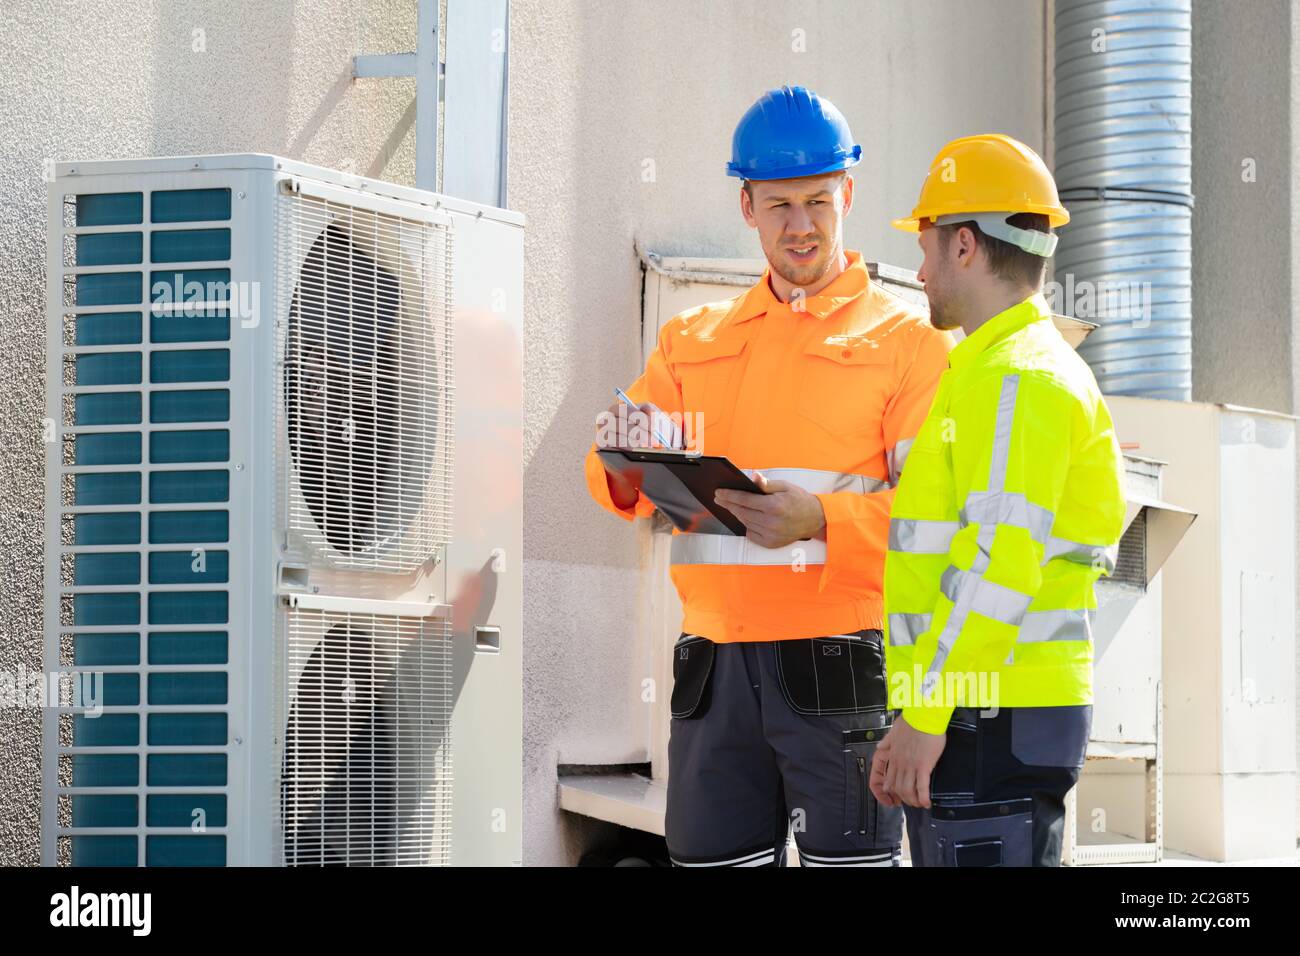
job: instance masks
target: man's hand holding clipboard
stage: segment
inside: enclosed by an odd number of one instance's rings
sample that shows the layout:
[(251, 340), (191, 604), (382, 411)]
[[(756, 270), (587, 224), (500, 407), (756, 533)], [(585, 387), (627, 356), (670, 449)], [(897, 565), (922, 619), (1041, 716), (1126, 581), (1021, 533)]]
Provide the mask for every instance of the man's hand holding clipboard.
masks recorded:
[(777, 548), (786, 546), (800, 540), (815, 538), (825, 540), (826, 530), (824, 511), (820, 499), (802, 488), (784, 481), (767, 479), (761, 472), (753, 472), (752, 477), (763, 493), (756, 494), (735, 490), (719, 489), (715, 495), (715, 501), (742, 521), (746, 528), (746, 538), (763, 547)]
[(615, 389), (620, 400), (606, 412), (618, 422), (636, 426), (617, 429), (614, 436), (645, 437), (647, 447), (616, 447), (601, 439), (610, 437), (610, 418), (598, 424), (597, 442), (615, 506), (630, 508), (643, 493), (681, 530), (742, 535), (762, 547), (777, 548), (808, 538), (825, 538), (825, 521), (821, 502), (816, 496), (788, 482), (771, 480), (757, 471), (747, 475), (724, 458), (704, 458), (681, 449), (682, 428), (650, 402), (637, 405), (621, 390)]

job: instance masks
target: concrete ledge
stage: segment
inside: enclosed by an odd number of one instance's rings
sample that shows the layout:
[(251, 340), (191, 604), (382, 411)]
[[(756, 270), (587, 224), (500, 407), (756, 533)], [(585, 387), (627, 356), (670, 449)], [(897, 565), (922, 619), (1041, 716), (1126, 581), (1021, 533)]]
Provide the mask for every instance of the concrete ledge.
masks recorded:
[(652, 780), (640, 774), (619, 773), (604, 775), (575, 775), (560, 777), (558, 785), (559, 805), (561, 809), (661, 836), (665, 834), (664, 821), (666, 806), (666, 783)]

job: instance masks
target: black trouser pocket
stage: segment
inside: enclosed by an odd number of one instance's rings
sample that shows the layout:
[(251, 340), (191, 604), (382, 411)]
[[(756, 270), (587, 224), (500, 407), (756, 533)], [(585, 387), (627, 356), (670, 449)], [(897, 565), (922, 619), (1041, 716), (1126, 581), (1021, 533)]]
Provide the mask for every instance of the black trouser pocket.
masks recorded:
[(914, 858), (919, 857), (923, 866), (942, 867), (1029, 866), (1033, 864), (1032, 801), (1029, 797), (1011, 800), (957, 805), (936, 804), (929, 810), (920, 809), (919, 846), (911, 848)]
[(774, 641), (778, 675), (783, 695), (790, 707), (799, 714), (822, 716), (883, 711), (887, 701), (885, 668), (881, 631), (869, 630), (850, 635)]
[(715, 643), (706, 638), (695, 635), (682, 634), (673, 648), (673, 673), (674, 683), (670, 701), (670, 713), (673, 718), (702, 717), (708, 708), (710, 680), (716, 648)]
[(844, 814), (844, 833), (861, 845), (872, 847), (895, 846), (902, 841), (903, 811), (901, 806), (891, 807), (880, 804), (870, 790), (869, 784), (872, 762), (878, 746), (891, 725), (883, 718), (880, 727), (842, 731), (843, 755), (846, 778)]

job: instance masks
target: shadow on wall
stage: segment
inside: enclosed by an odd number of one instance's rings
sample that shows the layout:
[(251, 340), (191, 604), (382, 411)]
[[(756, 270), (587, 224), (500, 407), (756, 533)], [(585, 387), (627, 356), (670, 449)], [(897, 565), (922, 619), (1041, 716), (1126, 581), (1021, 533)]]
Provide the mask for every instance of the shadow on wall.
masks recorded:
[[(386, 178), (390, 164), (411, 135), (415, 114), (413, 79), (352, 80), (352, 56), (362, 52), (369, 34), (401, 33), (401, 1), (363, 3), (353, 13), (349, 43), (329, 42), (340, 34), (336, 23), (316, 35), (296, 32), (297, 4), (288, 0), (273, 3), (216, 5), (199, 10), (167, 0), (156, 3), (150, 152), (156, 155), (256, 152), (272, 153), (375, 178)], [(384, 137), (371, 156), (346, 156), (349, 149), (359, 152), (380, 135)], [(294, 74), (294, 60), (305, 62), (312, 75)], [(408, 101), (401, 112), (396, 112), (404, 96)]]
[(372, 178), (382, 178), (390, 160), (397, 151), (401, 143), (410, 134), (415, 122), (416, 112), (416, 99), (414, 94), (399, 120), (376, 153), (363, 174)]
[[(160, 0), (155, 4), (150, 119), (142, 152), (159, 156), (243, 152), (271, 153), (375, 178), (391, 178), (390, 166), (406, 142), (409, 155), (415, 116), (414, 80), (406, 79), (353, 80), (351, 59), (371, 41), (382, 47), (404, 32), (405, 0), (359, 0), (343, 25), (332, 21), (317, 33), (296, 31), (299, 4), (289, 0), (272, 3), (215, 5), (195, 10), (196, 5)], [(363, 155), (380, 136), (372, 155)], [(306, 64), (295, 73), (295, 62)]]

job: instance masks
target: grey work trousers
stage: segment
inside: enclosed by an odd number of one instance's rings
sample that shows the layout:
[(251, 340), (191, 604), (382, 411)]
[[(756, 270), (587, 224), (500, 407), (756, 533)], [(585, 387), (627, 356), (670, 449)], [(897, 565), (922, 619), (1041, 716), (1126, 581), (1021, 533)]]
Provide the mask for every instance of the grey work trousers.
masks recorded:
[(889, 725), (881, 631), (867, 630), (851, 634), (767, 642), (716, 643), (697, 635), (683, 634), (675, 646), (666, 830), (669, 853), (674, 864), (685, 866), (747, 866), (784, 865), (786, 841), (792, 826), (802, 866), (897, 866), (901, 854), (902, 810), (877, 804), (868, 787), (872, 755)]

